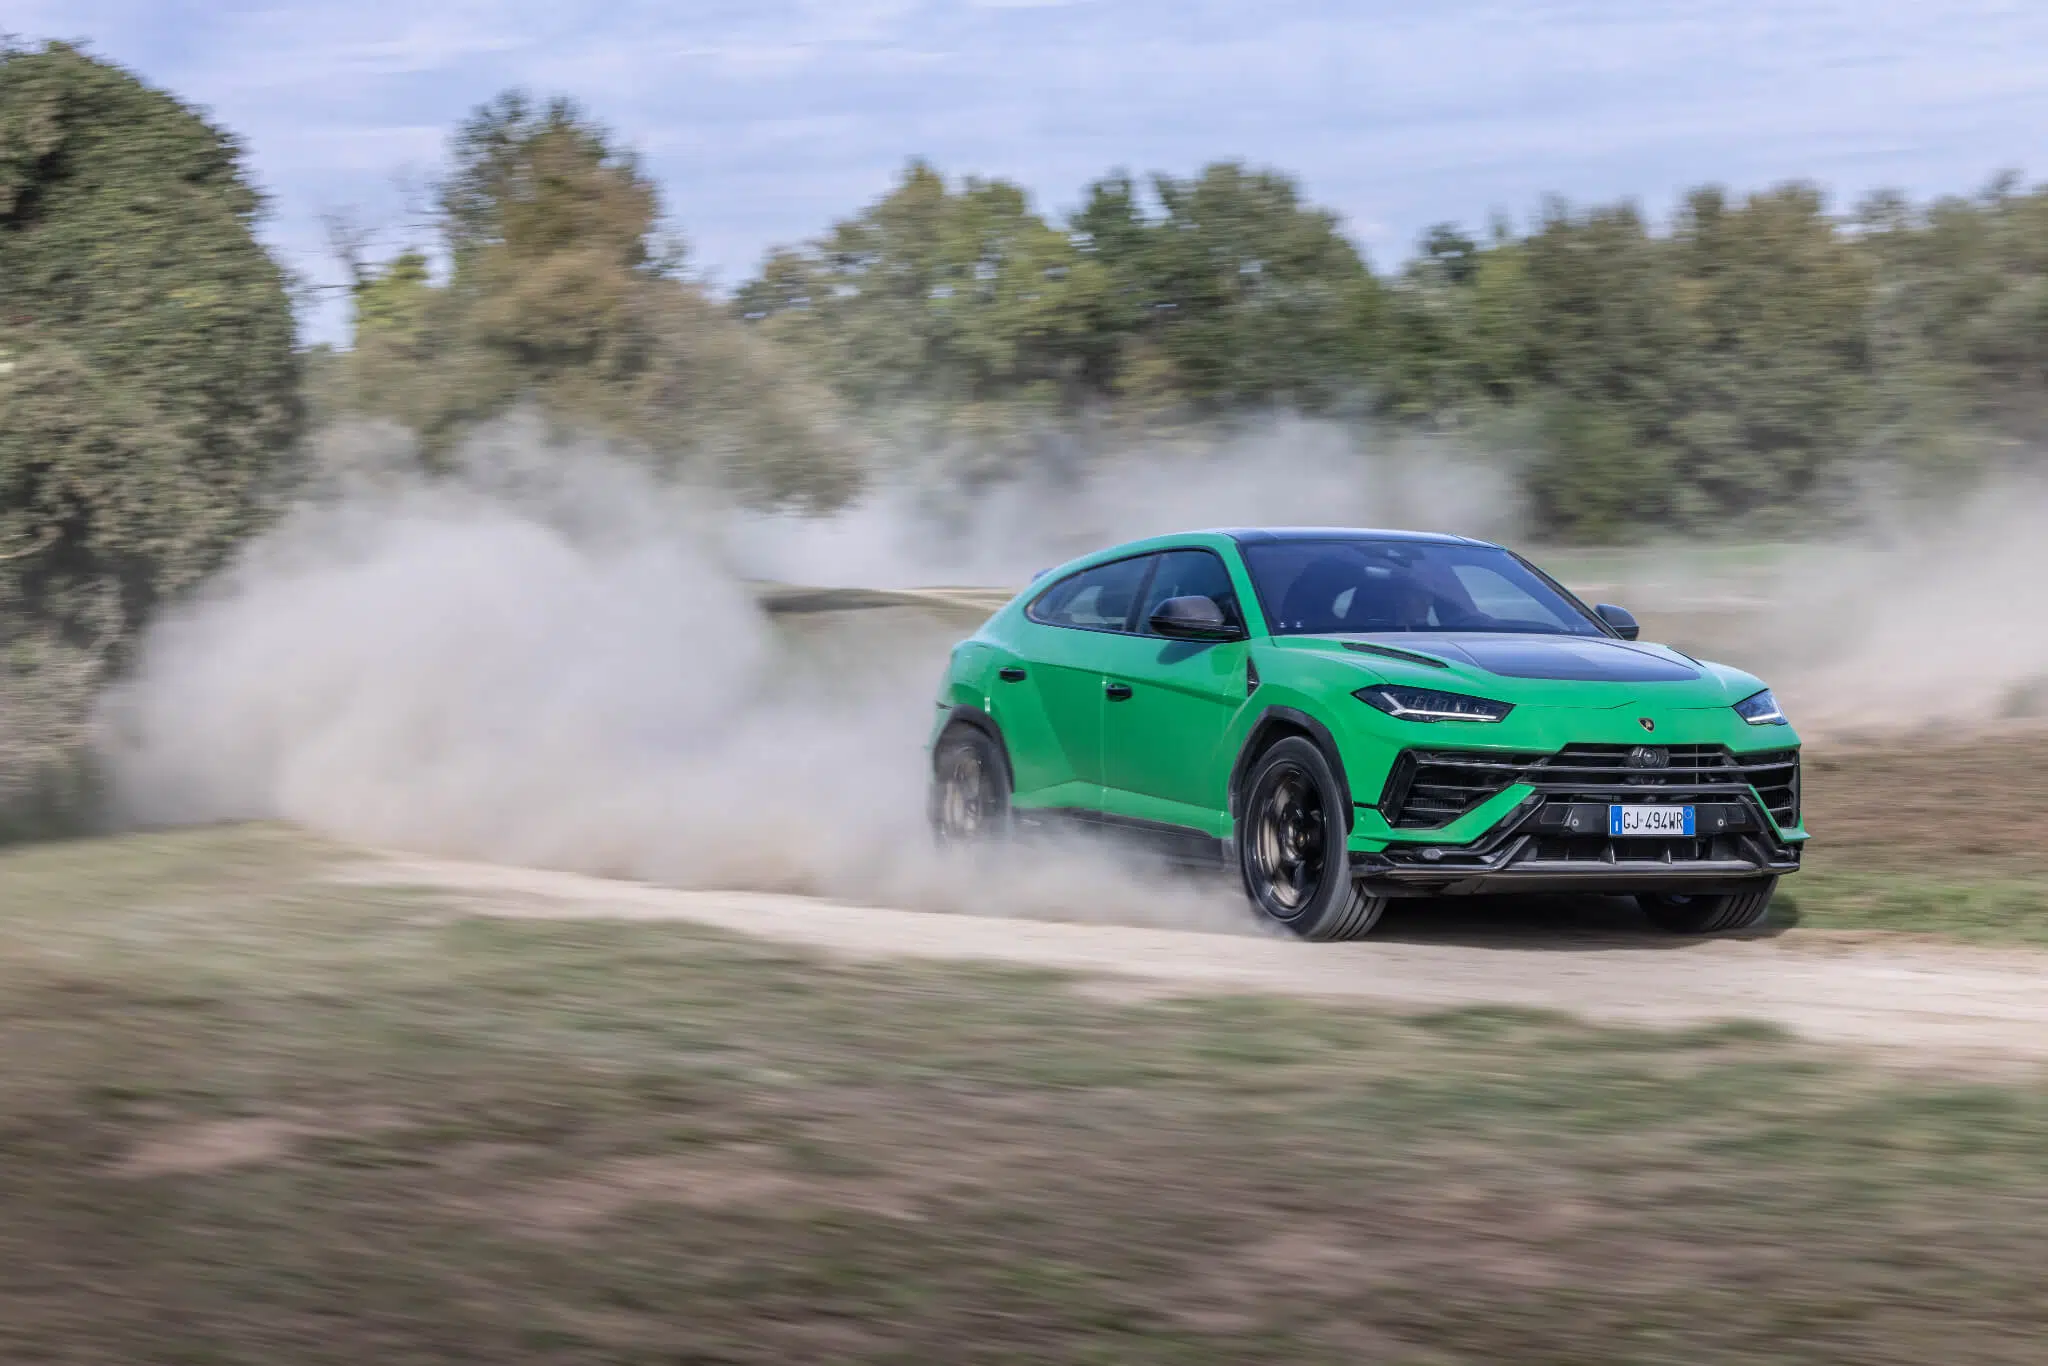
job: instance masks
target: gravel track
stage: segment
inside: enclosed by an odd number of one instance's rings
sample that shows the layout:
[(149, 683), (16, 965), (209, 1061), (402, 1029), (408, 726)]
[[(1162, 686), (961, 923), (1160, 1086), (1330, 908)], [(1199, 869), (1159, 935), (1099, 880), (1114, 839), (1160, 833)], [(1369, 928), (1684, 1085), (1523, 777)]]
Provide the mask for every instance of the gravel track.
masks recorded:
[(1414, 916), (1404, 934), (1349, 944), (1311, 945), (1273, 936), (1037, 921), (868, 907), (787, 895), (690, 891), (531, 869), (403, 857), (352, 871), (350, 879), (429, 887), (454, 894), (475, 913), (522, 917), (686, 921), (812, 947), (846, 957), (998, 962), (1087, 974), (1092, 988), (1144, 997), (1244, 992), (1347, 998), (1413, 1010), (1490, 1004), (1562, 1011), (1608, 1023), (1674, 1028), (1734, 1019), (1765, 1020), (1815, 1040), (1864, 1046), (1936, 1061), (1967, 1055), (2048, 1059), (2048, 952), (1967, 947), (1892, 935), (1805, 930), (1691, 941), (1634, 933), (1477, 932), (1455, 919), (1440, 931)]

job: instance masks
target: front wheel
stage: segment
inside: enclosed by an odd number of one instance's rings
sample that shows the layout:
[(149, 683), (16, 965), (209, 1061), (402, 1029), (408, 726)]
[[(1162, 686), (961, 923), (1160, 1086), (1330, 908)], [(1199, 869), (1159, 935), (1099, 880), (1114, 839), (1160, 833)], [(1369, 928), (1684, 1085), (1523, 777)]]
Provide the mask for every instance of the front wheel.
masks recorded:
[(1010, 821), (1010, 781), (1008, 767), (1001, 750), (990, 736), (973, 726), (957, 724), (943, 734), (934, 751), (931, 784), (928, 797), (928, 818), (936, 840), (943, 845), (973, 845), (1007, 833)]
[(1298, 736), (1279, 740), (1260, 757), (1249, 779), (1238, 829), (1238, 856), (1247, 894), (1257, 911), (1306, 940), (1339, 940), (1363, 937), (1379, 922), (1388, 898), (1365, 894), (1351, 876), (1346, 839), (1347, 823), (1341, 790), (1330, 762), (1316, 745)]
[(1670, 933), (1692, 935), (1719, 933), (1753, 928), (1764, 920), (1775, 888), (1776, 878), (1762, 881), (1755, 889), (1723, 894), (1639, 894), (1635, 899), (1652, 923)]

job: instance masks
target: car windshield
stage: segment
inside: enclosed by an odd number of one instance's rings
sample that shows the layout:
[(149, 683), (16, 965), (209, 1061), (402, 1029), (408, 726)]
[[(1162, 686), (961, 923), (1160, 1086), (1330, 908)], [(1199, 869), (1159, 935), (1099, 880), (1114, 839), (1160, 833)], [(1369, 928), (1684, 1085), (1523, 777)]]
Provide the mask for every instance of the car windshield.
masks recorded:
[(1513, 555), (1496, 547), (1451, 543), (1332, 538), (1245, 545), (1242, 553), (1271, 630), (1275, 635), (1445, 631), (1599, 636), (1606, 633), (1587, 613)]

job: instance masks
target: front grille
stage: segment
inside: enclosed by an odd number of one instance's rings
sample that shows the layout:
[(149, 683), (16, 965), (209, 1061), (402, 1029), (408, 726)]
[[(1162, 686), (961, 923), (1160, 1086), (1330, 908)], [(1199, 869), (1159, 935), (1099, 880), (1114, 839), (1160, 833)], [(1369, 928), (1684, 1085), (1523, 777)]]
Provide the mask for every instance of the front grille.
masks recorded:
[[(1438, 828), (1515, 783), (1527, 783), (1547, 795), (1603, 798), (1659, 794), (1740, 792), (1753, 785), (1780, 826), (1796, 825), (1799, 814), (1799, 751), (1795, 748), (1737, 755), (1720, 745), (1571, 745), (1553, 754), (1453, 751), (1408, 751), (1395, 763), (1381, 805), (1396, 829)], [(1645, 767), (1642, 761), (1662, 758), (1662, 767)]]

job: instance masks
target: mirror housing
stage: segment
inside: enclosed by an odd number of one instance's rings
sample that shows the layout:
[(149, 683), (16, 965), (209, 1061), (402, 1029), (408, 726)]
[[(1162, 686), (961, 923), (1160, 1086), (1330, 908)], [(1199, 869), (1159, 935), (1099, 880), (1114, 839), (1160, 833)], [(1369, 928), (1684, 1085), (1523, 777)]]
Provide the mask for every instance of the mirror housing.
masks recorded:
[(1166, 599), (1157, 606), (1146, 624), (1153, 633), (1170, 639), (1196, 641), (1229, 641), (1243, 638), (1244, 631), (1231, 621), (1215, 601), (1207, 596), (1193, 595)]
[(1595, 615), (1622, 638), (1628, 640), (1639, 639), (1640, 627), (1633, 615), (1624, 608), (1611, 604), (1597, 604), (1594, 609)]

